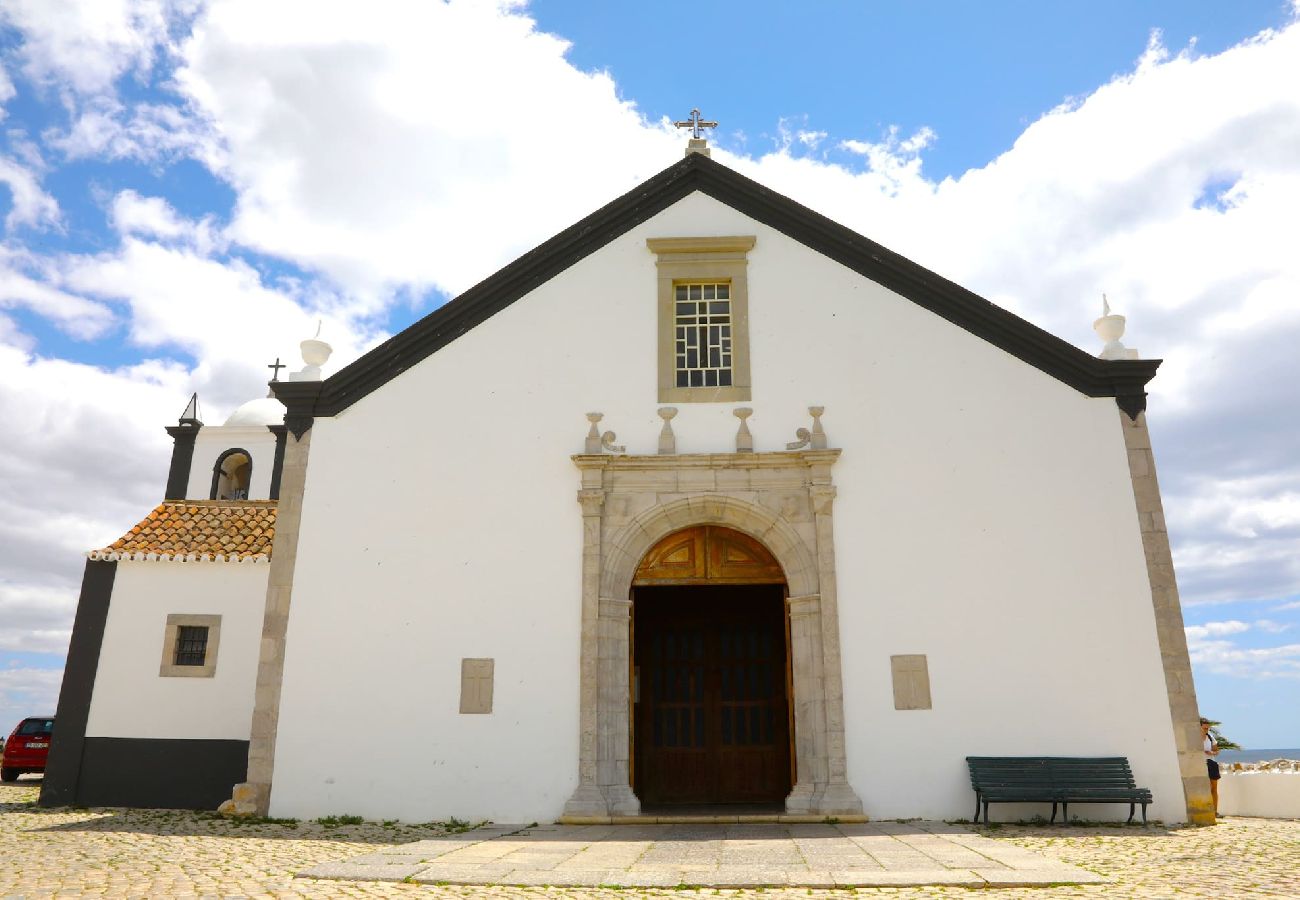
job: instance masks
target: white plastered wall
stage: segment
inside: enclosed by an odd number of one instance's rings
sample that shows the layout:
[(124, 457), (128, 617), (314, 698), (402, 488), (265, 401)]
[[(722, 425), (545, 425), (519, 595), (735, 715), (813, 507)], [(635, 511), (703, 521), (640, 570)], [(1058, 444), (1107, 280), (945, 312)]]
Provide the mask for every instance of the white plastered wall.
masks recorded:
[(252, 476), (248, 500), (267, 500), (269, 496), (276, 444), (275, 436), (265, 425), (252, 426), (204, 426), (196, 438), (186, 498), (191, 499), (210, 499), (213, 470), (217, 460), (226, 450), (238, 448), (248, 451), (252, 458)]
[[(681, 404), (674, 425), (679, 453), (732, 450), (737, 423), (730, 409), (747, 404), (756, 451), (783, 449), (811, 404), (825, 404), (830, 445), (844, 449), (836, 468), (835, 524), (849, 778), (873, 818), (969, 816), (973, 808), (964, 755), (1127, 755), (1140, 783), (1156, 792), (1153, 815), (1178, 822), (1184, 810), (1147, 579), (1115, 401), (1085, 396), (927, 311), (711, 199), (696, 193), (614, 241), (340, 414), (314, 425), (288, 641), (271, 808), (272, 815), (358, 814), (418, 820), (453, 816), (514, 821), (552, 820), (576, 784), (581, 524), (571, 454), (582, 451), (586, 411), (599, 410), (630, 453), (656, 452), (655, 268), (646, 237), (754, 234), (749, 281), (753, 401), (743, 404)], [(926, 654), (935, 709), (893, 710), (889, 655)], [(491, 716), (457, 714), (461, 657), (496, 659), (495, 709)], [(364, 722), (376, 741), (336, 740)], [(1083, 807), (1089, 818), (1128, 813), (1118, 807)], [(997, 809), (1004, 818), (1047, 811)]]
[[(256, 563), (229, 563), (121, 561), (117, 565), (85, 735), (96, 737), (248, 740), (252, 713), (268, 566)], [(212, 678), (164, 677), (159, 675), (168, 614), (221, 615), (221, 628), (216, 669)]]

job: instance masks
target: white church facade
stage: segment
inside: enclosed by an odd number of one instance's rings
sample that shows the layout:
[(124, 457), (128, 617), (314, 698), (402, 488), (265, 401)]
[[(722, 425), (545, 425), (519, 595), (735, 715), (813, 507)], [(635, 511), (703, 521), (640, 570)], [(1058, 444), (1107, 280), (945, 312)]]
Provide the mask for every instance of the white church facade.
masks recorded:
[[(1095, 357), (696, 152), (519, 259), (327, 379), (314, 379), (322, 358), (214, 428), (189, 415), (178, 425), (166, 501), (118, 543), (91, 553), (72, 640), (42, 804), (191, 806), (303, 818), (344, 813), (399, 820), (596, 821), (718, 806), (815, 817), (968, 818), (973, 800), (965, 756), (1126, 756), (1164, 822), (1212, 821), (1191, 671), (1143, 409), (1159, 361)], [(1127, 808), (1088, 808), (1094, 818), (1124, 818)]]

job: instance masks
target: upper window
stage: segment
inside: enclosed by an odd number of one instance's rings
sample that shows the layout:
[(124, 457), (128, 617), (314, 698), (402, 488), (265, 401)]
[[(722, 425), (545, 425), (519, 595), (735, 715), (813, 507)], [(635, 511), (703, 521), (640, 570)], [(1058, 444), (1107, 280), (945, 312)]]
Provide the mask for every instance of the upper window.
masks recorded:
[(165, 630), (160, 677), (214, 677), (219, 645), (221, 615), (173, 614), (167, 617)]
[(657, 257), (658, 283), (658, 398), (660, 402), (725, 402), (751, 399), (748, 335), (747, 253), (756, 241), (751, 235), (695, 238), (651, 238), (646, 244)]
[(733, 345), (730, 282), (711, 282), (707, 283), (678, 283), (674, 287), (675, 299), (675, 388), (730, 387), (733, 383)]

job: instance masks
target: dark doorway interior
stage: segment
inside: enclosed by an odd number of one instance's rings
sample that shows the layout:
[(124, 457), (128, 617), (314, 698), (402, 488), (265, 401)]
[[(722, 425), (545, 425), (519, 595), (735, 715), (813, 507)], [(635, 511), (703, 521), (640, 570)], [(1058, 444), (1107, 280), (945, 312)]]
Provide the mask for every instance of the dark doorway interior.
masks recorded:
[(786, 635), (783, 585), (636, 587), (634, 597), (634, 789), (646, 806), (687, 804), (781, 803), (790, 791), (790, 711), (787, 695)]

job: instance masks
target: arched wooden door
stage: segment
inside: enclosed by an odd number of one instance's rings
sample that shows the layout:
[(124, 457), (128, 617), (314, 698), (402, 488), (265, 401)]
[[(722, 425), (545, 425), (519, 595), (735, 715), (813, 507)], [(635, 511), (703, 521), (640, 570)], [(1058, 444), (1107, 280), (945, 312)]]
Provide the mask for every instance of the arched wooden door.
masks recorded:
[(635, 576), (633, 592), (633, 783), (644, 805), (781, 802), (791, 790), (791, 717), (784, 573), (772, 555), (757, 540), (734, 530), (713, 526), (700, 526), (669, 534), (646, 554)]

